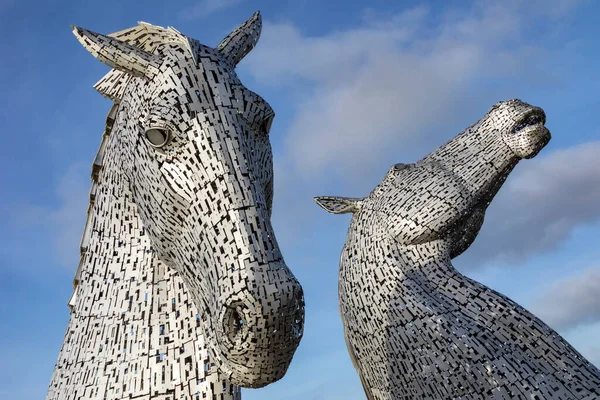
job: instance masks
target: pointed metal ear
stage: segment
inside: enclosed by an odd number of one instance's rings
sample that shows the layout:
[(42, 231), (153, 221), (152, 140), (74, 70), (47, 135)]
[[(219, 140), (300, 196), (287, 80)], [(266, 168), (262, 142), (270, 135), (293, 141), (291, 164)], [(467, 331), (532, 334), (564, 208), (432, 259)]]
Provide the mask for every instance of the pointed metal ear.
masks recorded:
[(233, 31), (226, 37), (221, 42), (216, 48), (230, 63), (234, 67), (252, 50), (259, 40), (262, 28), (262, 19), (259, 11), (257, 11), (245, 22)]
[(320, 196), (314, 198), (315, 202), (322, 208), (326, 211), (333, 214), (337, 214), (354, 213), (358, 211), (362, 205), (363, 199), (359, 198), (354, 198), (334, 196)]
[(111, 37), (90, 31), (79, 27), (71, 26), (73, 33), (81, 44), (95, 57), (99, 60), (112, 68), (125, 72), (133, 76), (141, 77), (143, 76), (152, 79), (158, 72), (161, 61), (159, 56), (147, 52), (139, 48)]

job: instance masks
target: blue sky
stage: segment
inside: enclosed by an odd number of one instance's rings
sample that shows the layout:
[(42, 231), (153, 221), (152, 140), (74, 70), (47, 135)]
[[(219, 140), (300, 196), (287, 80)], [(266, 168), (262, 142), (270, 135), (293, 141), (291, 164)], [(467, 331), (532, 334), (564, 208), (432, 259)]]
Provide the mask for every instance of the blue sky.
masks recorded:
[(23, 399), (44, 397), (67, 324), (71, 283), (78, 261), (78, 246), (85, 219), (91, 164), (100, 141), (105, 116), (111, 104), (91, 88), (109, 69), (87, 53), (70, 33), (70, 23), (106, 34), (133, 26), (140, 20), (174, 28), (212, 47), (256, 10), (262, 11), (264, 26), (260, 43), (237, 68), (243, 82), (270, 102), (277, 114), (271, 132), (275, 163), (274, 225), (285, 259), (305, 288), (307, 304), (305, 336), (284, 379), (261, 390), (244, 390), (244, 399), (365, 399), (345, 348), (337, 305), (337, 268), (350, 217), (327, 215), (312, 202), (313, 195), (364, 196), (378, 183), (392, 163), (416, 161), (481, 117), (494, 102), (516, 97), (545, 109), (553, 139), (537, 158), (520, 163), (488, 211), (484, 227), (474, 245), (454, 263), (460, 271), (511, 297), (544, 319), (596, 365), (600, 365), (600, 132), (597, 114), (600, 104), (599, 3), (591, 1), (544, 0), (395, 2), (387, 1), (288, 1), (215, 0), (166, 2), (0, 0), (1, 84), (4, 92), (0, 114), (5, 150), (0, 161), (0, 210), (3, 216), (0, 226), (0, 343), (5, 361), (0, 364), (0, 398)]

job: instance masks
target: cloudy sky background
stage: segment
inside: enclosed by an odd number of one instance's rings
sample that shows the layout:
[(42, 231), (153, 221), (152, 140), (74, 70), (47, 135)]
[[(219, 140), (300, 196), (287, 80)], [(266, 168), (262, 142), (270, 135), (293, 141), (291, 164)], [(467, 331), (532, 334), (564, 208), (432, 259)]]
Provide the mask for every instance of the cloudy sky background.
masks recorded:
[(312, 202), (313, 195), (365, 196), (378, 182), (393, 163), (416, 161), (481, 117), (494, 102), (516, 97), (545, 109), (553, 139), (537, 158), (520, 163), (490, 207), (478, 240), (454, 263), (458, 270), (505, 294), (532, 311), (567, 338), (589, 360), (600, 366), (600, 125), (597, 120), (600, 103), (600, 69), (597, 20), (600, 5), (592, 1), (545, 0), (392, 2), (388, 1), (314, 1), (186, 0), (175, 6), (160, 1), (128, 2), (22, 1), (0, 0), (0, 42), (2, 46), (0, 117), (4, 150), (0, 163), (0, 240), (0, 343), (5, 361), (0, 364), (0, 398), (27, 399), (44, 398), (67, 324), (71, 281), (78, 262), (78, 247), (87, 209), (90, 171), (110, 104), (91, 87), (108, 69), (83, 49), (68, 30), (71, 23), (106, 34), (132, 26), (139, 20), (169, 26), (214, 47), (230, 30), (260, 9), (265, 23), (260, 43), (237, 68), (243, 82), (270, 102), (277, 114), (271, 130), (275, 161), (275, 193), (273, 222), (285, 259), (305, 288), (307, 302), (306, 333), (287, 375), (279, 382), (259, 390), (244, 390), (244, 399), (365, 399), (345, 348), (337, 305), (337, 268), (350, 216), (327, 215)]

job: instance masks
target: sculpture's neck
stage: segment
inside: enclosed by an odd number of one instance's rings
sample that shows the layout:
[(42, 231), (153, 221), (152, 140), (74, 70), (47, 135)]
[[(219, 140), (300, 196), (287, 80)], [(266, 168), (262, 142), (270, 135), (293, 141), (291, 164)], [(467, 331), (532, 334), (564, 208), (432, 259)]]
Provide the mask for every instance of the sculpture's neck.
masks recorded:
[(120, 171), (107, 171), (103, 176), (103, 180), (98, 186), (98, 191), (94, 208), (95, 214), (92, 237), (97, 237), (99, 241), (113, 243), (125, 243), (137, 246), (142, 245), (150, 247), (150, 241), (144, 230), (142, 223), (137, 211), (137, 207), (132, 199), (132, 194), (126, 181)]
[(95, 182), (95, 198), (89, 212), (85, 252), (77, 276), (78, 283), (70, 303), (72, 312), (66, 334), (53, 375), (47, 399), (56, 399), (83, 387), (102, 398), (160, 398), (180, 387), (182, 391), (201, 398), (222, 395), (222, 399), (231, 400), (240, 398), (240, 390), (226, 381), (213, 364), (201, 331), (199, 311), (195, 307), (179, 274), (159, 260), (151, 248), (151, 241), (145, 232), (121, 168), (112, 163), (111, 157), (106, 157), (103, 168)]
[(484, 132), (475, 126), (464, 131), (435, 151), (426, 156), (422, 161), (433, 161), (440, 164), (460, 179), (472, 194), (481, 199), (489, 202), (495, 195), (519, 160), (504, 142), (499, 134)]

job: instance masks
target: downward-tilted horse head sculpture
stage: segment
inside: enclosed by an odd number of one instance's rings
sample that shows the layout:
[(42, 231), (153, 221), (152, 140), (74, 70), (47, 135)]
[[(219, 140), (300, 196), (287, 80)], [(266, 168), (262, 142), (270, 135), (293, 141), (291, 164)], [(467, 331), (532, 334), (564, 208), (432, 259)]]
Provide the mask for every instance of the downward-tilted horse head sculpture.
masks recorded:
[(103, 152), (114, 154), (105, 163), (122, 163), (117, 166), (104, 165), (104, 169), (120, 174), (102, 178), (123, 180), (140, 217), (144, 230), (160, 260), (179, 273), (201, 316), (201, 324), (211, 357), (222, 373), (234, 384), (247, 387), (260, 387), (277, 380), (285, 374), (303, 333), (304, 306), (302, 288), (286, 265), (280, 252), (270, 220), (273, 191), (272, 154), (268, 135), (274, 112), (265, 100), (245, 87), (236, 76), (235, 67), (257, 42), (261, 28), (260, 14), (256, 13), (213, 49), (170, 28), (166, 29), (143, 23), (135, 27), (106, 36), (76, 27), (72, 31), (87, 50), (114, 70), (95, 86), (104, 94), (117, 102), (112, 132)]

